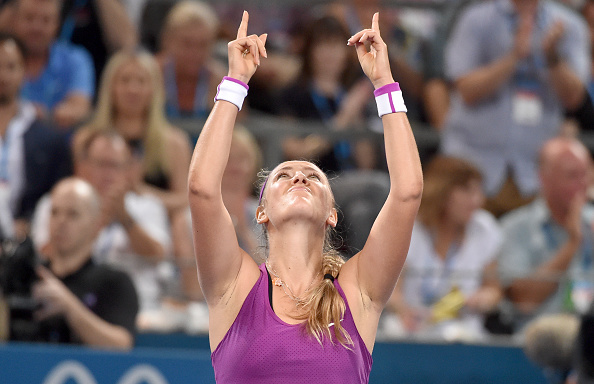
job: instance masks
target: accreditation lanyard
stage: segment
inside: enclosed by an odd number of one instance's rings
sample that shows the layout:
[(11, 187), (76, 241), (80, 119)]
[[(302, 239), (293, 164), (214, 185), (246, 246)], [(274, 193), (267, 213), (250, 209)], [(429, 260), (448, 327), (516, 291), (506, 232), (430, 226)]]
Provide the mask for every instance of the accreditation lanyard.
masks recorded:
[[(324, 124), (330, 126), (345, 95), (345, 91), (341, 88), (334, 99), (334, 107), (333, 109), (328, 98), (318, 92), (313, 85), (310, 88), (310, 93), (311, 99)], [(349, 160), (351, 153), (351, 144), (346, 140), (337, 140), (334, 144), (334, 150), (336, 157), (340, 164), (342, 170), (353, 168)]]
[(9, 166), (9, 162), (12, 138), (11, 137), (11, 129), (9, 128), (2, 143), (0, 157), (0, 183), (4, 183), (8, 184), (10, 180)]
[(74, 32), (76, 25), (76, 16), (87, 4), (88, 0), (75, 0), (72, 8), (64, 20), (62, 24), (62, 29), (60, 33), (59, 39), (63, 41), (70, 41)]
[[(164, 72), (167, 102), (166, 107), (168, 117), (175, 118), (183, 117), (184, 113), (180, 110), (178, 100), (178, 93), (175, 72), (175, 65), (173, 60), (168, 60), (165, 65)], [(191, 117), (205, 117), (208, 112), (207, 97), (209, 89), (209, 72), (206, 68), (202, 68), (200, 71), (194, 94), (194, 102)]]
[(426, 306), (433, 305), (437, 300), (443, 296), (439, 289), (447, 280), (450, 290), (453, 284), (452, 277), (454, 266), (454, 260), (460, 249), (460, 244), (455, 241), (449, 248), (444, 261), (440, 276), (435, 276), (436, 270), (431, 267), (431, 256), (428, 260), (424, 269), (420, 271), (422, 275), (421, 278), (421, 291), (423, 303)]

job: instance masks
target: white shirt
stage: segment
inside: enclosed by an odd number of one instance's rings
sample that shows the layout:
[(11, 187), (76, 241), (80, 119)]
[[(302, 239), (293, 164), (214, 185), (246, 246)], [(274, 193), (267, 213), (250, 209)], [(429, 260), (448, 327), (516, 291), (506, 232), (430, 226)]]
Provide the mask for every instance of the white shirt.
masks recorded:
[[(405, 271), (403, 292), (406, 302), (413, 307), (422, 308), (427, 308), (449, 292), (456, 285), (466, 298), (475, 293), (481, 286), (485, 267), (497, 257), (500, 248), (502, 237), (501, 231), (494, 217), (489, 213), (483, 210), (477, 210), (473, 215), (467, 225), (465, 236), (460, 246), (450, 252), (445, 260), (436, 253), (431, 234), (423, 224), (416, 222), (413, 230), (410, 247), (405, 265)], [(481, 317), (475, 314), (469, 314), (464, 316), (468, 322), (480, 326)]]
[[(25, 185), (25, 174), (24, 153), (25, 151), (23, 137), (25, 133), (36, 118), (36, 112), (33, 104), (26, 102), (21, 102), (17, 114), (9, 123), (5, 135), (0, 138), (0, 188), (3, 188), (5, 193), (0, 193), (2, 201), (0, 207), (8, 206), (13, 217), (16, 212), (18, 203)], [(3, 218), (1, 222), (4, 228), (5, 219)]]

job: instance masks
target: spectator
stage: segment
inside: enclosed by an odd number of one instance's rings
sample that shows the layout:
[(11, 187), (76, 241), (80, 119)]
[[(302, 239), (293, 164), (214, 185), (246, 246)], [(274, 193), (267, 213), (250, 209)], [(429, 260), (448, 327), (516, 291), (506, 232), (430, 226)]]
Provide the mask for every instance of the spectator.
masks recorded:
[(594, 209), (585, 203), (589, 169), (591, 160), (587, 150), (577, 139), (555, 138), (546, 142), (541, 150), (539, 170), (540, 186), (540, 196), (531, 204), (511, 212), (502, 219), (504, 238), (499, 264), (501, 277), (508, 297), (514, 305), (517, 318), (517, 328), (521, 327), (531, 318), (539, 314), (567, 311), (584, 311), (587, 305), (583, 298), (591, 297), (593, 290), (592, 246), (594, 239), (592, 226)]
[(442, 136), (442, 149), (444, 153), (463, 157), (478, 165), (484, 175), (488, 209), (498, 216), (530, 201), (538, 189), (537, 152), (544, 142), (559, 132), (564, 110), (575, 110), (583, 102), (585, 87), (590, 77), (589, 43), (585, 23), (577, 14), (554, 2), (543, 0), (497, 0), (469, 6), (460, 17), (446, 49), (446, 75), (454, 85), (449, 114)]
[(215, 94), (219, 79), (226, 75), (224, 67), (212, 58), (212, 50), (216, 41), (218, 26), (218, 21), (215, 11), (207, 4), (199, 1), (187, 0), (176, 4), (169, 13), (165, 21), (162, 33), (160, 61), (165, 83), (167, 117), (171, 118), (188, 117), (206, 118), (215, 103), (210, 95)]
[[(444, 157), (435, 157), (425, 170), (425, 185), (417, 222), (414, 228), (406, 264), (391, 300), (390, 308), (397, 314), (406, 332), (423, 333), (438, 337), (448, 337), (448, 329), (456, 329), (465, 337), (479, 338), (485, 335), (484, 315), (495, 310), (502, 296), (496, 273), (496, 259), (501, 243), (501, 232), (495, 219), (487, 212), (481, 209), (484, 199), (481, 184), (481, 174), (473, 165), (461, 159)], [(446, 312), (441, 309), (447, 300), (452, 305)]]
[(26, 48), (25, 62), (26, 80), (22, 89), (22, 97), (36, 104), (40, 117), (50, 118), (59, 126), (63, 128), (69, 128), (81, 122), (89, 115), (94, 94), (94, 69), (92, 60), (88, 52), (81, 47), (77, 47), (65, 42), (57, 42), (56, 37), (59, 26), (60, 8), (61, 4), (60, 0), (17, 0), (15, 4), (14, 19), (13, 23), (15, 34), (24, 44)]
[[(99, 91), (96, 112), (88, 126), (100, 129), (108, 129), (113, 128), (123, 136), (125, 140), (143, 155), (143, 183), (138, 187), (144, 192), (149, 192), (159, 197), (167, 209), (169, 214), (175, 255), (187, 254), (185, 250), (181, 249), (189, 236), (186, 215), (188, 205), (187, 198), (187, 175), (190, 159), (190, 148), (189, 141), (185, 133), (169, 124), (164, 115), (164, 93), (161, 72), (155, 59), (151, 54), (143, 51), (121, 51), (113, 56), (106, 68)], [(76, 151), (78, 138), (74, 137)]]
[(36, 341), (77, 343), (98, 347), (128, 349), (133, 346), (134, 334), (134, 323), (138, 307), (136, 292), (128, 276), (104, 266), (98, 266), (92, 260), (92, 249), (101, 221), (101, 205), (99, 197), (90, 185), (81, 179), (69, 178), (58, 183), (51, 193), (51, 213), (49, 221), (49, 236), (52, 247), (47, 268), (38, 267), (39, 282), (32, 288), (33, 296), (41, 305), (34, 316), (39, 320)]
[(576, 338), (579, 328), (579, 319), (577, 316), (568, 314), (548, 314), (536, 318), (527, 325), (525, 332), (524, 351), (527, 356), (540, 367), (542, 368), (549, 384), (564, 384), (568, 378), (570, 373), (574, 367), (574, 361)]
[[(91, 55), (95, 70), (95, 84), (97, 84), (106, 62), (111, 54), (120, 49), (134, 47), (137, 43), (137, 35), (136, 30), (127, 14), (124, 6), (117, 0), (91, 0), (87, 1), (71, 0), (65, 0), (59, 3), (61, 7), (61, 18), (59, 40), (84, 47)], [(15, 28), (13, 24), (15, 9), (15, 3), (8, 0), (0, 0), (0, 28), (6, 31), (11, 31)]]
[[(146, 324), (153, 313), (159, 310), (163, 292), (158, 267), (160, 262), (165, 259), (170, 247), (170, 240), (167, 213), (160, 200), (152, 195), (139, 192), (137, 188), (141, 178), (133, 174), (141, 174), (140, 165), (141, 160), (131, 155), (130, 150), (121, 136), (113, 131), (85, 129), (78, 133), (80, 141), (75, 162), (76, 175), (87, 181), (96, 188), (102, 203), (100, 231), (93, 246), (93, 259), (100, 264), (105, 263), (124, 271), (132, 278), (139, 296), (140, 308), (139, 324)], [(51, 207), (48, 199), (42, 199), (37, 207), (32, 234), (36, 247), (46, 254), (51, 254), (55, 247), (47, 233), (47, 224)]]
[(38, 199), (49, 190), (61, 178), (69, 174), (71, 166), (68, 148), (65, 138), (37, 119), (34, 106), (29, 102), (20, 99), (19, 94), (25, 76), (24, 49), (16, 39), (8, 35), (0, 35), (0, 133), (1, 139), (0, 158), (4, 160), (0, 164), (0, 206), (8, 206), (11, 214), (9, 219), (15, 219), (14, 227), (4, 219), (2, 231), (6, 237), (24, 238), (28, 232), (28, 224)]
[[(349, 38), (348, 33), (339, 21), (332, 17), (327, 16), (314, 21), (307, 27), (302, 58), (303, 63), (301, 76), (295, 83), (284, 90), (279, 108), (282, 115), (303, 119), (310, 119), (327, 125), (329, 130), (342, 130), (362, 124), (365, 117), (365, 108), (370, 99), (371, 90), (368, 82), (364, 79), (358, 79), (359, 72), (353, 64), (354, 56), (343, 41)], [(364, 169), (374, 168), (377, 161), (374, 157), (374, 150), (367, 150), (372, 144), (367, 141), (360, 141), (353, 147), (347, 140), (334, 143), (328, 138), (321, 135), (313, 134), (304, 138), (290, 137), (283, 143), (286, 158), (298, 158), (316, 160), (325, 172), (337, 172), (354, 167)], [(325, 35), (324, 39), (318, 38)]]

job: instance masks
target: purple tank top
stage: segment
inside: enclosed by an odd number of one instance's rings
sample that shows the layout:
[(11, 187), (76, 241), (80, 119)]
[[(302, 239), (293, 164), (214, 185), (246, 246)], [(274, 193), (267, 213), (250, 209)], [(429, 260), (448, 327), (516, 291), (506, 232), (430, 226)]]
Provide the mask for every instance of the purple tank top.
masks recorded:
[(344, 293), (336, 279), (334, 284), (345, 301), (346, 308), (342, 324), (354, 342), (350, 351), (338, 343), (334, 345), (326, 338), (321, 346), (315, 338), (306, 334), (301, 324), (292, 325), (284, 322), (275, 314), (270, 305), (268, 293), (268, 277), (264, 264), (262, 264), (260, 277), (246, 298), (233, 324), (211, 356), (217, 384), (240, 383), (245, 384), (278, 383), (289, 384), (318, 383), (331, 384), (368, 383), (372, 362), (372, 358), (357, 330)]

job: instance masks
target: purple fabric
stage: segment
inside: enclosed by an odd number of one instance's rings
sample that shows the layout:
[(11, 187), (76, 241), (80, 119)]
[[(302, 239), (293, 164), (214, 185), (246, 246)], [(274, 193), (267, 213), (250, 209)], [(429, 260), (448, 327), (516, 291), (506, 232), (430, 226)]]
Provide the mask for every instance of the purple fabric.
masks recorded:
[(247, 90), (249, 90), (249, 86), (245, 83), (239, 80), (228, 76), (224, 76), (223, 80), (228, 80), (243, 86)]
[(389, 93), (397, 91), (401, 91), (400, 87), (398, 82), (393, 82), (395, 83), (388, 84), (379, 88), (375, 90), (374, 91), (374, 96), (377, 97), (386, 93)]
[[(342, 323), (354, 342), (350, 351), (339, 344), (334, 345), (325, 338), (323, 347), (312, 337), (306, 334), (302, 325), (291, 325), (284, 322), (275, 314), (270, 306), (268, 295), (268, 279), (265, 265), (260, 265), (261, 273), (260, 277), (246, 298), (232, 326), (211, 356), (217, 384), (237, 383), (248, 384), (276, 383), (291, 384), (316, 383), (333, 384), (355, 384), (368, 383), (372, 362), (372, 358), (356, 328), (348, 303)], [(333, 283), (345, 301), (345, 296), (337, 280)]]

